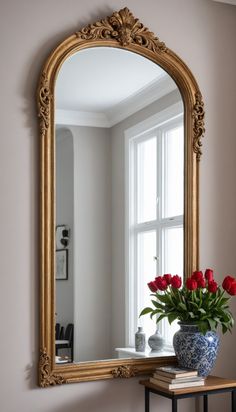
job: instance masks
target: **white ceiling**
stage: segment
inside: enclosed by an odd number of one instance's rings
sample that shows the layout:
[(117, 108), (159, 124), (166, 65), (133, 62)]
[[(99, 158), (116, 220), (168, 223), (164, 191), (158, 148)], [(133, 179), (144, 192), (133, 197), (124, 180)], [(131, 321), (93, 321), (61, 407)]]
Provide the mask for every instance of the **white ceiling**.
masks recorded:
[(99, 113), (109, 111), (115, 106), (142, 91), (166, 76), (166, 72), (153, 62), (135, 53), (115, 48), (101, 47), (86, 49), (72, 56), (64, 62), (59, 73), (56, 84), (56, 109)]

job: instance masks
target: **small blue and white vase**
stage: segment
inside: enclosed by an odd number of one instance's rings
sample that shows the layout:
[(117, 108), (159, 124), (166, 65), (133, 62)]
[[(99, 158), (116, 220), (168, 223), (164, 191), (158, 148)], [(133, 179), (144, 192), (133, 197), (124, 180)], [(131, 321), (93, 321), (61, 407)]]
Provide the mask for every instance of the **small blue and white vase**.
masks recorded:
[(146, 343), (146, 336), (144, 332), (142, 327), (138, 327), (138, 330), (135, 334), (135, 350), (139, 352), (143, 352), (145, 351)]
[(161, 335), (158, 328), (157, 328), (155, 333), (149, 337), (148, 342), (148, 344), (152, 350), (152, 352), (158, 352), (163, 350), (165, 342), (164, 338)]
[(194, 324), (188, 324), (183, 322), (179, 322), (180, 330), (176, 332), (173, 338), (173, 344), (178, 363), (180, 367), (194, 369), (198, 370), (198, 375), (204, 377), (208, 376), (212, 369), (213, 369), (218, 352), (219, 346), (219, 337), (216, 332), (212, 331), (208, 331), (205, 335), (199, 332), (198, 326)]

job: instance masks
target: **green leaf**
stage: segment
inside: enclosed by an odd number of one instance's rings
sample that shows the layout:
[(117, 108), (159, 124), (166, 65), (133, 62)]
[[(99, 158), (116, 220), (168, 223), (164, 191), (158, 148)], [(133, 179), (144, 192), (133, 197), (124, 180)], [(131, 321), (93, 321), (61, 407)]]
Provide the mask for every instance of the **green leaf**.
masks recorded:
[(167, 317), (167, 316), (166, 312), (165, 314), (160, 315), (157, 320), (156, 323), (160, 322), (163, 318)]
[(189, 300), (189, 304), (190, 304), (197, 309), (198, 309), (198, 307), (197, 303), (190, 301)]
[(199, 329), (199, 331), (205, 335), (209, 329), (208, 324), (208, 322), (204, 321), (200, 321), (198, 322), (197, 322)]
[(162, 301), (161, 302), (166, 304), (169, 303), (169, 299), (167, 295), (163, 295), (159, 294), (157, 296), (158, 300)]
[(150, 316), (151, 320), (153, 317), (153, 316), (159, 313), (164, 313), (158, 309), (155, 310), (154, 309)]
[(224, 335), (228, 330), (228, 327), (223, 323), (222, 324), (222, 331)]
[(178, 314), (174, 313), (170, 313), (168, 316), (168, 320), (170, 324), (178, 318)]
[(181, 302), (178, 304), (178, 308), (183, 309), (181, 310), (187, 311), (187, 308), (185, 304)]
[(220, 306), (226, 305), (224, 304), (227, 303), (229, 300), (229, 298), (221, 298), (220, 302), (219, 303)]
[(159, 303), (154, 300), (152, 300), (153, 305), (157, 308), (159, 308), (164, 310), (164, 306), (163, 305)]
[(214, 321), (216, 320), (211, 319), (207, 319), (208, 322), (210, 327), (210, 330), (214, 330), (212, 331), (216, 330), (217, 322)]
[(141, 312), (139, 316), (140, 317), (147, 314), (151, 312), (153, 312), (153, 308), (147, 307), (145, 308), (141, 311)]
[(203, 308), (199, 308), (198, 311), (203, 314), (206, 314), (206, 312)]

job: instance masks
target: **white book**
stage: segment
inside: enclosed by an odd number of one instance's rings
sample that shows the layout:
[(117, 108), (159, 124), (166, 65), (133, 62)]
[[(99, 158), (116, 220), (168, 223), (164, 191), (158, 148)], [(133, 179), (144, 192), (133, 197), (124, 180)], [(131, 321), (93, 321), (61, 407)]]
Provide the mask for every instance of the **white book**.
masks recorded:
[(202, 377), (198, 376), (193, 376), (187, 377), (185, 376), (177, 378), (173, 378), (162, 375), (158, 373), (154, 373), (153, 376), (153, 378), (170, 383), (171, 384), (177, 383), (192, 382), (197, 382), (202, 380)]
[(185, 369), (177, 367), (169, 366), (165, 366), (167, 367), (162, 367), (156, 368), (156, 373), (169, 377), (173, 378), (194, 376), (198, 376), (198, 374), (197, 370)]
[(174, 389), (178, 389), (192, 387), (202, 386), (205, 384), (205, 380), (203, 378), (200, 380), (196, 382), (187, 382), (177, 383), (171, 384), (167, 382), (161, 381), (158, 379), (154, 378), (150, 378), (150, 383), (152, 383), (160, 387), (171, 390)]

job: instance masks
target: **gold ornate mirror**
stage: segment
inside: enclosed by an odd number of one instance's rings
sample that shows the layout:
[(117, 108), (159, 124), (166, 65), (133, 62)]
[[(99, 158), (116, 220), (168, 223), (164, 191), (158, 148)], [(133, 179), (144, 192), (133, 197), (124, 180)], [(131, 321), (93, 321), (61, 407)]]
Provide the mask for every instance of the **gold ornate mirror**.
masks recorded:
[[(157, 365), (174, 363), (175, 358), (169, 344), (171, 334), (166, 325), (161, 328), (167, 343), (163, 351), (138, 353), (134, 348), (134, 334), (141, 321), (138, 316), (148, 297), (147, 281), (157, 273), (177, 272), (185, 277), (198, 268), (198, 202), (199, 162), (201, 155), (201, 138), (204, 132), (204, 113), (201, 93), (192, 74), (185, 63), (125, 8), (101, 21), (90, 25), (66, 39), (51, 53), (42, 70), (37, 96), (39, 116), (41, 151), (41, 232), (40, 345), (39, 382), (42, 387), (64, 383), (132, 376), (150, 373)], [(141, 320), (148, 335), (152, 334), (153, 323)]]

